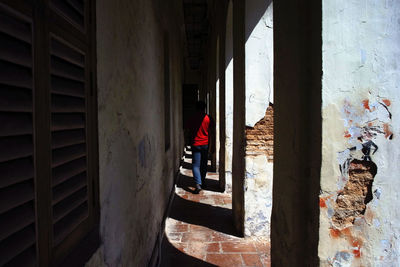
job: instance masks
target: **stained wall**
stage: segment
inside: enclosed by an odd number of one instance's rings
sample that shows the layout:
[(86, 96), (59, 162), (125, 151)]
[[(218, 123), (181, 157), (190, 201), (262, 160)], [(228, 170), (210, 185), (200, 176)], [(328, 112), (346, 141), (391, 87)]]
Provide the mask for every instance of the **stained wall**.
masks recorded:
[[(178, 1), (166, 4), (165, 1), (131, 1), (127, 0), (111, 1), (97, 1), (97, 58), (99, 137), (100, 202), (101, 210), (100, 228), (101, 246), (86, 266), (146, 266), (154, 261), (158, 253), (159, 238), (162, 228), (162, 221), (173, 186), (174, 178), (179, 166), (179, 161), (183, 144), (181, 105), (182, 66), (181, 51), (182, 8)], [(170, 125), (171, 137), (169, 149), (165, 149), (165, 133), (164, 104), (170, 102)], [(169, 52), (169, 70), (170, 76), (168, 85), (164, 76), (167, 64), (165, 57), (166, 46)], [(170, 88), (170, 100), (164, 101), (166, 85)]]
[(398, 178), (399, 168), (397, 162), (400, 156), (398, 135), (400, 124), (399, 114), (400, 58), (400, 4), (396, 1), (364, 1), (360, 2), (344, 1), (323, 1), (323, 103), (322, 107), (323, 127), (320, 209), (320, 231), (319, 254), (321, 266), (400, 266), (400, 244), (398, 237), (400, 233), (399, 194), (400, 182)]
[(273, 41), (273, 10), (272, 1), (249, 0), (245, 2), (245, 115), (246, 137), (245, 148), (246, 152), (245, 159), (244, 204), (244, 231), (246, 236), (265, 236), (269, 237), (270, 229), (270, 221), (272, 206), (273, 155)]

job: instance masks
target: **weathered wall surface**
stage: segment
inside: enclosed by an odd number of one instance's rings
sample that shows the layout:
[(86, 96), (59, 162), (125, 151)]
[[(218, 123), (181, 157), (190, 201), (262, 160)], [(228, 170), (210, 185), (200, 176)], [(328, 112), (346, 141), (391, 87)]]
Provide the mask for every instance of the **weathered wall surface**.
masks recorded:
[(322, 266), (400, 266), (400, 215), (398, 207), (400, 203), (398, 174), (400, 170), (398, 165), (400, 141), (398, 137), (400, 125), (399, 89), (400, 83), (400, 3), (396, 1), (323, 1), (323, 147), (321, 176), (319, 257)]
[(246, 158), (244, 194), (245, 207), (244, 210), (244, 227), (245, 235), (269, 236), (270, 230), (270, 221), (272, 205), (273, 156), (273, 111), (270, 105), (273, 101), (273, 14), (272, 1), (249, 0), (245, 2), (245, 34), (246, 38), (245, 51), (245, 97), (246, 129)]
[(261, 0), (250, 0), (246, 2), (245, 26), (246, 44), (246, 96), (246, 126), (253, 127), (264, 115), (266, 110), (273, 101), (273, 13), (272, 0), (267, 1)]
[(266, 109), (264, 117), (253, 127), (247, 127), (246, 132), (246, 163), (245, 206), (245, 213), (246, 217), (245, 226), (245, 234), (249, 236), (254, 235), (258, 235), (269, 236), (270, 228), (270, 220), (272, 205), (272, 191), (273, 169), (273, 109), (272, 105)]
[(232, 157), (233, 149), (232, 145), (233, 141), (233, 80), (233, 26), (233, 6), (232, 1), (229, 1), (226, 23), (225, 53), (225, 118), (226, 122), (225, 159), (226, 191), (231, 192), (232, 190)]
[[(101, 246), (86, 266), (147, 266), (161, 228), (161, 224), (173, 183), (174, 175), (178, 168), (182, 142), (181, 95), (181, 87), (180, 28), (174, 22), (181, 14), (171, 14), (170, 9), (181, 10), (171, 3), (167, 6), (160, 1), (131, 1), (127, 0), (111, 1), (102, 0), (97, 2), (97, 37), (99, 128), (100, 201), (101, 205), (101, 219), (100, 224)], [(171, 147), (165, 152), (164, 132), (164, 32), (168, 32), (170, 42), (171, 138)]]
[(268, 163), (273, 163), (273, 140), (274, 136), (273, 125), (274, 121), (273, 112), (273, 105), (271, 104), (267, 109), (263, 118), (252, 127), (246, 127), (246, 156), (252, 156), (265, 155), (267, 159)]

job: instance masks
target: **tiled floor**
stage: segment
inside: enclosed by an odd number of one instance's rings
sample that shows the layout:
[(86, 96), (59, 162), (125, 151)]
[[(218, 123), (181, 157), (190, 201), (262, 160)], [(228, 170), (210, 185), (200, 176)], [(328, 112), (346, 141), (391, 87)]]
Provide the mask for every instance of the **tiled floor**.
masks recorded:
[(190, 154), (186, 154), (185, 161), (182, 166), (180, 175), (175, 192), (174, 200), (166, 223), (165, 236), (162, 247), (161, 266), (228, 266), (232, 267), (237, 266), (270, 266), (269, 249), (269, 244), (267, 240), (259, 238), (240, 238), (235, 235), (232, 218), (232, 208), (231, 194), (219, 192), (218, 185), (218, 174), (214, 173), (208, 173), (207, 178), (208, 187), (197, 195), (192, 193), (194, 188), (193, 178), (192, 178)]

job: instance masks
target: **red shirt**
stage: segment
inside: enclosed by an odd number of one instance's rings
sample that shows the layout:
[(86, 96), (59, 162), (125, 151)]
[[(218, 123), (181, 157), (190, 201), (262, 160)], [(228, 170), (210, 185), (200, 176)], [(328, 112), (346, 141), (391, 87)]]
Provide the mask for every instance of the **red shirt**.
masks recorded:
[(191, 119), (189, 123), (189, 128), (192, 134), (193, 139), (192, 145), (195, 146), (208, 145), (209, 143), (209, 135), (210, 127), (212, 127), (212, 122), (210, 118), (207, 114), (201, 112), (197, 112)]

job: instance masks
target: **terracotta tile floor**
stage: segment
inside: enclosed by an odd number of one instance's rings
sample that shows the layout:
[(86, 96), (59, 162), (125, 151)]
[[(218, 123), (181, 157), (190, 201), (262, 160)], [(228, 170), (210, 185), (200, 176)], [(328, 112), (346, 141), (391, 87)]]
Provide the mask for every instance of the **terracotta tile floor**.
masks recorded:
[(194, 189), (194, 185), (191, 168), (191, 157), (190, 152), (186, 152), (186, 157), (181, 169), (181, 171), (175, 191), (174, 200), (170, 212), (169, 217), (166, 222), (165, 235), (162, 246), (161, 262), (161, 266), (227, 266), (231, 267), (238, 266), (270, 266), (269, 247), (268, 240), (260, 238), (240, 238), (235, 235), (232, 218), (232, 202), (230, 193), (220, 193), (218, 187), (218, 173), (207, 173), (207, 189), (202, 191), (197, 195), (192, 193)]

